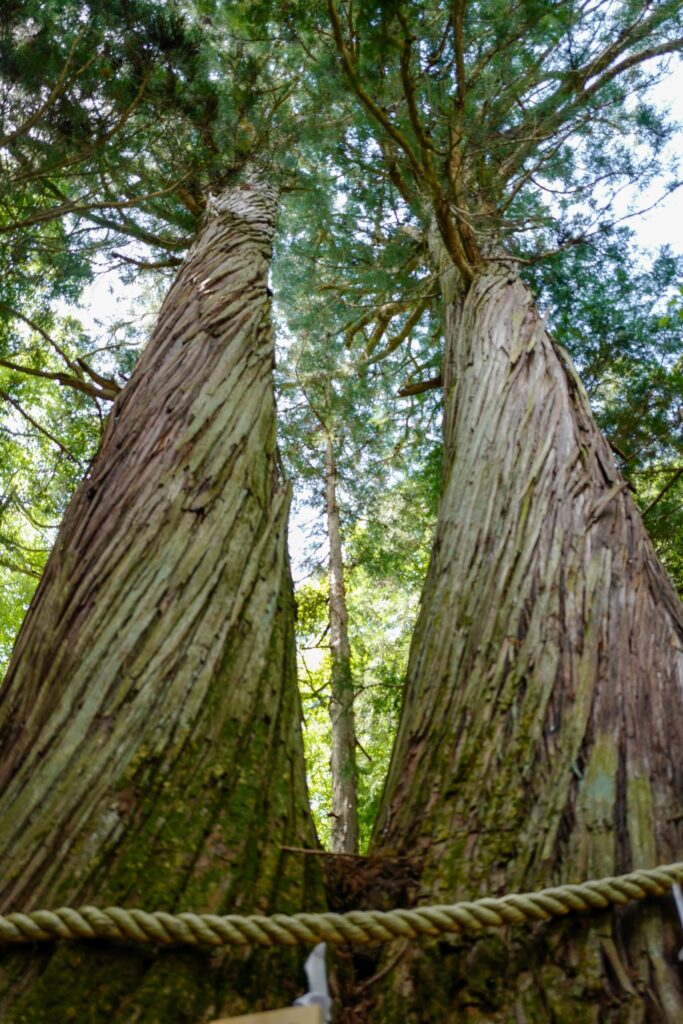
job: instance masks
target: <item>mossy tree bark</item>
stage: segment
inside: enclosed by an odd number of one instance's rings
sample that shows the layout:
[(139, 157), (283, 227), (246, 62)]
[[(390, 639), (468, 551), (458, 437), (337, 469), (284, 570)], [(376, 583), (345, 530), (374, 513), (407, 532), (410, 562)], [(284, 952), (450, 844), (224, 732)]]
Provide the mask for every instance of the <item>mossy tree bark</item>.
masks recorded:
[(328, 433), (326, 450), (325, 496), (329, 551), (329, 612), (331, 667), (331, 688), (330, 711), (332, 733), (331, 756), (332, 791), (332, 846), (335, 853), (357, 854), (359, 839), (357, 770), (356, 765), (356, 736), (354, 714), (354, 694), (348, 626), (348, 613), (344, 580), (344, 568), (340, 518), (337, 500), (337, 469), (332, 438)]
[[(405, 704), (374, 843), (375, 853), (413, 855), (419, 864), (421, 901), (440, 902), (535, 888), (680, 860), (683, 852), (683, 620), (680, 602), (654, 552), (612, 453), (592, 419), (584, 391), (568, 358), (551, 340), (528, 289), (504, 266), (477, 275), (463, 297), (454, 269), (443, 276), (447, 313), (445, 384), (445, 482), (432, 558), (411, 654)], [(683, 939), (670, 898), (629, 909), (531, 929), (513, 929), (471, 941), (442, 942), (431, 952), (412, 946), (381, 994), (374, 1018), (418, 1021), (567, 1022), (669, 1022), (683, 1020), (683, 996), (677, 954)]]
[[(286, 545), (288, 490), (278, 472), (272, 378), (273, 344), (267, 282), (276, 207), (275, 191), (255, 182), (228, 190), (217, 200), (161, 310), (158, 324), (129, 384), (116, 400), (99, 454), (67, 512), (45, 574), (17, 642), (1, 701), (0, 891), (3, 911), (88, 903), (213, 912), (295, 911), (320, 905), (320, 885), (311, 858), (288, 855), (281, 846), (311, 846), (315, 840), (307, 803), (295, 667), (292, 596)], [(286, 1004), (303, 988), (300, 953), (216, 956), (195, 952), (163, 952), (98, 944), (4, 953), (0, 978), (0, 1015), (3, 1021), (197, 1022), (228, 1011)]]

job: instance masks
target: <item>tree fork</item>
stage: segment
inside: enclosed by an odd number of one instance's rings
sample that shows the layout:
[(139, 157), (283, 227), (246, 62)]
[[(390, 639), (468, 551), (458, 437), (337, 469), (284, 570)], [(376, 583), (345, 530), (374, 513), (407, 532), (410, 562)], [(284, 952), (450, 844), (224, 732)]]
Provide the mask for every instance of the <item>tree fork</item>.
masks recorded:
[[(267, 281), (276, 208), (275, 189), (253, 182), (232, 188), (210, 203), (207, 219), (162, 307), (156, 329), (126, 389), (116, 398), (97, 460), (69, 506), (44, 575), (18, 639), (0, 702), (0, 836), (0, 905), (5, 909), (94, 902), (182, 910), (297, 910), (320, 906), (322, 889), (314, 859), (286, 855), (281, 847), (316, 845), (307, 803), (295, 667), (292, 590), (285, 542), (289, 492), (278, 473), (272, 376), (273, 342)], [(9, 1022), (85, 1019), (94, 1022), (192, 1022), (290, 1001), (302, 988), (299, 954), (246, 954), (224, 960), (196, 952), (147, 953), (111, 946), (4, 955), (0, 964), (0, 1017)]]

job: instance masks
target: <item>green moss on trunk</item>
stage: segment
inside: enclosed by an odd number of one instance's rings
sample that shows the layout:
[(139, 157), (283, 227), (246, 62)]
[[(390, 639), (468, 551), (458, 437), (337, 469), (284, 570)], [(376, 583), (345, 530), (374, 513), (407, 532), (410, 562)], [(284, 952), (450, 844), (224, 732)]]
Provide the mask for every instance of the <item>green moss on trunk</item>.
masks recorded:
[[(420, 900), (446, 902), (598, 877), (677, 860), (683, 848), (680, 759), (683, 748), (683, 618), (680, 602), (656, 557), (609, 448), (598, 431), (573, 368), (548, 335), (528, 290), (506, 269), (475, 279), (464, 299), (452, 288), (446, 314), (445, 484), (432, 559), (412, 649), (402, 718), (374, 843), (376, 854), (415, 856), (421, 866)], [(683, 994), (677, 957), (681, 934), (669, 899), (534, 932), (482, 939), (452, 955), (442, 943), (440, 967), (432, 953), (412, 952), (381, 989), (379, 1022), (404, 1005), (404, 1020), (525, 1022), (630, 1021), (676, 1022), (683, 1019)]]
[[(164, 303), (156, 330), (130, 382), (115, 405), (97, 461), (67, 511), (53, 554), (17, 644), (0, 705), (2, 792), (0, 796), (0, 902), (4, 910), (94, 903), (179, 912), (268, 912), (320, 908), (324, 898), (316, 864), (281, 848), (316, 845), (307, 800), (295, 665), (292, 589), (286, 547), (289, 490), (278, 474), (272, 377), (273, 345), (267, 282), (276, 201), (273, 189), (255, 184), (231, 189), (218, 200)], [(136, 949), (98, 943), (4, 952), (0, 957), (0, 1019), (8, 1024), (77, 1020), (100, 1024), (198, 1022), (228, 1012), (288, 1003), (304, 986), (301, 952), (215, 954), (205, 951)]]

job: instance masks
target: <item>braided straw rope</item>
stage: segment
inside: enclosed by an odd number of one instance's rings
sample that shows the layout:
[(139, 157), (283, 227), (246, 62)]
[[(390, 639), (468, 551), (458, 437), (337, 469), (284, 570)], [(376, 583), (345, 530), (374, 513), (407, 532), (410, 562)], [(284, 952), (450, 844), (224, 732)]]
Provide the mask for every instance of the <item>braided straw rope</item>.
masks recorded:
[(619, 876), (549, 888), (533, 893), (515, 894), (448, 905), (387, 911), (353, 911), (345, 914), (325, 913), (274, 914), (270, 916), (251, 916), (153, 912), (136, 909), (85, 907), (0, 915), (0, 943), (24, 943), (57, 939), (81, 939), (104, 938), (156, 944), (185, 944), (197, 946), (259, 945), (263, 946), (313, 944), (322, 941), (357, 945), (389, 941), (398, 937), (412, 939), (425, 935), (435, 937), (447, 932), (474, 932), (483, 928), (546, 920), (571, 913), (600, 909), (666, 893), (676, 882), (683, 882), (683, 862)]

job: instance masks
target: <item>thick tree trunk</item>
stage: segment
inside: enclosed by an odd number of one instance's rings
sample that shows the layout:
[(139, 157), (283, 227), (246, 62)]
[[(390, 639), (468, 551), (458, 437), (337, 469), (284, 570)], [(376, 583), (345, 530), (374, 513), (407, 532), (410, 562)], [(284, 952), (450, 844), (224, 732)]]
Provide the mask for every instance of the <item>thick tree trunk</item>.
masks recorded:
[(329, 609), (331, 672), (331, 689), (330, 712), (332, 731), (331, 760), (332, 786), (332, 846), (335, 853), (357, 853), (359, 836), (357, 798), (356, 739), (354, 716), (354, 695), (348, 627), (348, 615), (344, 582), (344, 571), (339, 510), (337, 502), (337, 471), (332, 440), (328, 435), (326, 454), (326, 512), (329, 546)]
[[(403, 714), (375, 838), (375, 852), (414, 855), (421, 871), (420, 898), (431, 903), (529, 889), (679, 860), (683, 853), (683, 619), (679, 599), (658, 561), (609, 448), (594, 423), (584, 393), (567, 356), (550, 340), (527, 287), (503, 269), (474, 280), (463, 303), (455, 288), (448, 294), (444, 489), (433, 553), (411, 656)], [(475, 942), (439, 943), (437, 961), (412, 947), (384, 994), (383, 1020), (402, 1005), (403, 1020), (526, 1022), (681, 1021), (683, 1005), (677, 954), (683, 939), (670, 898), (617, 913), (589, 916), (564, 924), (492, 934)]]
[[(199, 911), (297, 911), (318, 901), (320, 890), (309, 859), (288, 855), (281, 846), (310, 846), (314, 839), (307, 803), (295, 669), (292, 597), (286, 547), (288, 491), (278, 475), (272, 378), (273, 347), (267, 281), (275, 214), (275, 193), (261, 184), (234, 187), (218, 200), (163, 305), (157, 328), (128, 386), (116, 401), (98, 457), (67, 512), (48, 566), (18, 640), (1, 699), (0, 904), (5, 911), (88, 903)], [(173, 1022), (206, 1020), (220, 1011), (287, 1003), (302, 987), (299, 953), (219, 958), (196, 952), (153, 952), (104, 944), (4, 954), (0, 979), (1, 1021)]]

